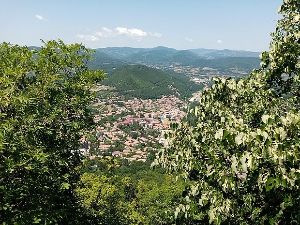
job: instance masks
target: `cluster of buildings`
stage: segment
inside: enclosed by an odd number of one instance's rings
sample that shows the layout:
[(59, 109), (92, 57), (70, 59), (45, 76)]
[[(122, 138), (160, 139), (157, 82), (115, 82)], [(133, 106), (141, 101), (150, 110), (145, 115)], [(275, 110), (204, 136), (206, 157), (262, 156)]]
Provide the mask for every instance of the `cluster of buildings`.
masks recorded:
[(168, 96), (164, 96), (156, 100), (148, 99), (139, 99), (137, 98), (126, 100), (118, 96), (102, 99), (98, 97), (98, 102), (93, 105), (94, 110), (100, 110), (94, 117), (95, 122), (97, 122), (98, 126), (95, 133), (96, 137), (96, 150), (91, 141), (85, 139), (86, 141), (85, 152), (91, 159), (105, 155), (109, 155), (126, 159), (129, 161), (141, 161), (145, 162), (149, 153), (152, 151), (156, 151), (159, 147), (167, 146), (168, 143), (164, 136), (164, 133), (169, 130), (170, 124), (178, 122), (185, 116), (186, 103), (175, 96), (172, 95)]
[(205, 85), (206, 86), (208, 86), (213, 77), (222, 77), (226, 78), (233, 77), (235, 78), (244, 77), (248, 75), (248, 71), (243, 71), (239, 70), (236, 68), (231, 68), (227, 71), (220, 71), (220, 70), (208, 67), (196, 67), (187, 65), (183, 65), (179, 63), (168, 63), (160, 65), (148, 65), (147, 63), (147, 66), (158, 69), (163, 70), (171, 70), (175, 72), (187, 75), (190, 77), (191, 81), (193, 81), (196, 83), (201, 83)]

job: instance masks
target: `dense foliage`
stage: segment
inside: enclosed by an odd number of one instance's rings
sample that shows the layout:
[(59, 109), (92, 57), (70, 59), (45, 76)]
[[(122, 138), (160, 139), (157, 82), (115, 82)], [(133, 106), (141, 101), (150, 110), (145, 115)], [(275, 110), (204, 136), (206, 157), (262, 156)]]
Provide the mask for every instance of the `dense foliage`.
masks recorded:
[(104, 73), (100, 71), (91, 71), (86, 67), (86, 63), (90, 58), (90, 51), (80, 44), (66, 45), (62, 42), (50, 41), (38, 50), (31, 50), (25, 47), (4, 43), (0, 44), (0, 224), (31, 224), (35, 223), (48, 224), (73, 224), (77, 222), (82, 224), (77, 217), (82, 216), (75, 198), (74, 191), (76, 184), (80, 178), (77, 167), (81, 164), (81, 157), (77, 151), (82, 133), (93, 127), (93, 117), (87, 108), (95, 96), (89, 89), (104, 77)]
[(279, 21), (270, 46), (270, 51), (262, 53), (262, 69), (253, 71), (248, 79), (216, 79), (214, 84), (211, 88), (204, 91), (199, 105), (190, 113), (191, 121), (174, 126), (175, 132), (170, 133), (171, 146), (160, 153), (160, 157), (156, 162), (171, 170), (176, 172), (193, 181), (187, 190), (184, 204), (180, 204), (175, 211), (175, 216), (185, 218), (185, 223), (200, 224), (299, 224), (300, 218), (300, 125), (299, 100), (300, 90), (299, 86), (300, 64), (299, 56), (300, 52), (300, 4), (298, 0), (285, 0), (279, 11), (284, 16)]
[(86, 161), (84, 169), (85, 172), (81, 178), (81, 183), (77, 190), (78, 195), (81, 199), (83, 208), (89, 213), (89, 217), (97, 224), (123, 224), (169, 224), (175, 221), (174, 215), (169, 210), (175, 207), (175, 203), (182, 200), (181, 194), (185, 186), (183, 180), (176, 181), (174, 176), (165, 174), (164, 170), (150, 170), (150, 162), (132, 162), (129, 164), (127, 160), (120, 160), (116, 158), (104, 157)]

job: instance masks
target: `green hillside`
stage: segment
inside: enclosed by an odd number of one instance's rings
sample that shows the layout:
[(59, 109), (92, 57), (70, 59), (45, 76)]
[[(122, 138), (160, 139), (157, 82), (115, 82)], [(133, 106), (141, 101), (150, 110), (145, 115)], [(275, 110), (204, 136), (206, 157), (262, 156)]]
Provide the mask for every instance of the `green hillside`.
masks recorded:
[(176, 50), (171, 48), (161, 47), (158, 47), (150, 49), (147, 51), (141, 51), (130, 55), (123, 59), (126, 61), (132, 63), (138, 63), (155, 64), (160, 64), (163, 62), (169, 61), (171, 57), (172, 57), (174, 53), (179, 52)]
[(186, 50), (182, 50), (174, 53), (168, 60), (171, 63), (178, 63), (182, 65), (192, 65), (196, 62), (200, 60), (198, 56), (194, 53), (190, 51)]
[(248, 72), (253, 70), (255, 68), (259, 68), (260, 66), (260, 62), (261, 62), (259, 58), (251, 57), (226, 57), (222, 58), (217, 58), (209, 60), (206, 60), (206, 62), (204, 65), (217, 69), (221, 71), (225, 71), (232, 68), (235, 68), (239, 70), (244, 70)]
[(93, 60), (89, 61), (88, 63), (88, 67), (91, 69), (95, 70), (100, 69), (105, 71), (106, 72), (110, 72), (114, 70), (116, 68), (122, 66), (126, 64), (124, 61), (117, 59), (113, 58), (108, 54), (98, 50), (94, 50), (96, 51), (93, 54)]
[(122, 60), (126, 57), (132, 54), (139, 53), (147, 51), (149, 51), (149, 49), (145, 48), (140, 48), (122, 47), (108, 47), (106, 48), (100, 48), (95, 51), (100, 52), (102, 52), (107, 54), (113, 58)]
[(176, 73), (168, 74), (160, 70), (150, 68), (146, 66), (140, 65), (126, 65), (115, 70), (112, 74), (108, 75), (107, 79), (102, 82), (103, 84), (115, 87), (119, 94), (123, 95), (127, 97), (150, 98), (157, 98), (163, 95), (168, 95), (173, 94), (178, 96), (182, 98), (190, 97), (193, 92), (200, 90), (203, 87), (190, 81), (187, 77)]
[(210, 49), (199, 48), (197, 49), (190, 49), (188, 50), (196, 54), (200, 57), (203, 58), (207, 58), (209, 59), (214, 58), (233, 57), (251, 57), (258, 58), (261, 53), (262, 52), (256, 52), (240, 50), (232, 50), (226, 49), (222, 50)]

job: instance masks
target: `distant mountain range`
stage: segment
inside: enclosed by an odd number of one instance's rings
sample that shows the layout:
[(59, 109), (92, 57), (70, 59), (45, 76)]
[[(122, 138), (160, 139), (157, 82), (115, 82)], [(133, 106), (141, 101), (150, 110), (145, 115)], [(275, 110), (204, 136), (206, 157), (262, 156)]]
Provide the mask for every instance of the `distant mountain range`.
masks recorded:
[(88, 64), (94, 69), (102, 69), (110, 73), (115, 68), (129, 64), (141, 64), (153, 67), (157, 66), (161, 67), (164, 66), (165, 68), (172, 65), (189, 66), (196, 68), (200, 68), (209, 67), (217, 70), (220, 72), (235, 70), (243, 71), (248, 73), (255, 68), (259, 68), (260, 59), (259, 58), (259, 52), (228, 50), (199, 49), (179, 50), (160, 46), (155, 48), (141, 48), (119, 47), (100, 48), (95, 50), (95, 60)]
[(177, 52), (184, 51), (188, 51), (196, 54), (198, 57), (203, 58), (209, 59), (213, 58), (230, 57), (259, 57), (260, 52), (255, 52), (240, 50), (235, 50), (223, 49), (225, 50), (207, 49), (201, 48), (195, 49), (181, 50), (177, 50), (173, 48), (169, 48), (161, 46), (157, 46), (159, 47), (151, 48), (142, 48), (120, 47), (114, 47), (100, 48), (96, 50), (99, 51), (106, 53), (112, 57), (115, 58), (120, 59), (124, 59), (124, 60), (129, 56), (133, 54), (140, 53), (150, 53), (154, 51), (161, 54), (168, 55), (173, 54)]
[(208, 49), (201, 48), (197, 49), (190, 49), (188, 50), (196, 54), (201, 57), (208, 58), (214, 58), (233, 57), (254, 57), (258, 58), (261, 53), (262, 52), (255, 52), (240, 50), (232, 50), (226, 49), (222, 50)]

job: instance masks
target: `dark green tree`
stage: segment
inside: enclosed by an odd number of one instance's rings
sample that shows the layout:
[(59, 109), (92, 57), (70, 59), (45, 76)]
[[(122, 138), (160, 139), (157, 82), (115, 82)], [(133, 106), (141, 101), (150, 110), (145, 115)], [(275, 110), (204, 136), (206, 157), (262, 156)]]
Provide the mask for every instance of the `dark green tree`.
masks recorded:
[(95, 95), (90, 88), (104, 77), (103, 71), (90, 71), (85, 64), (91, 59), (91, 51), (80, 44), (67, 45), (60, 41), (49, 41), (42, 46), (39, 51), (6, 43), (0, 44), (0, 224), (68, 224), (81, 223), (76, 218), (84, 212), (78, 212), (78, 206), (74, 192), (77, 182), (80, 178), (78, 166), (81, 166), (81, 156), (78, 151), (79, 141), (83, 133), (93, 128), (93, 118), (88, 108)]
[(174, 131), (170, 135), (170, 147), (160, 153), (160, 159), (154, 162), (182, 175), (191, 181), (189, 187), (184, 194), (186, 202), (178, 206), (174, 214), (187, 224), (299, 224), (300, 218), (300, 113), (299, 91), (300, 59), (300, 0), (285, 0), (279, 11), (283, 17), (279, 20), (270, 45), (270, 51), (261, 54), (262, 68), (251, 73), (249, 79), (217, 79), (210, 89), (204, 91), (199, 104), (190, 113), (191, 120), (174, 126)]

